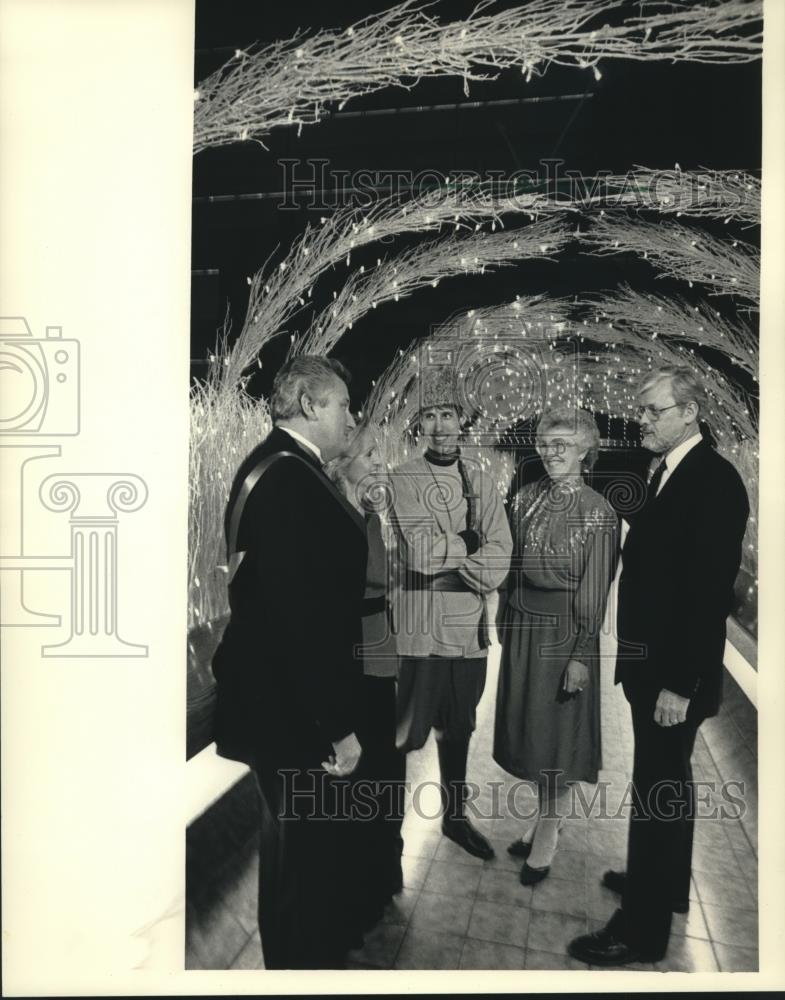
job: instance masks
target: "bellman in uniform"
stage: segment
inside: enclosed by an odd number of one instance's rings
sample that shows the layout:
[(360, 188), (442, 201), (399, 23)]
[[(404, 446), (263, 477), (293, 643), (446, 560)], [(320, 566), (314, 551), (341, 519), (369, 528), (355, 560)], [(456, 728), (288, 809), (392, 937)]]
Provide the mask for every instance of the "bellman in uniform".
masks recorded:
[(397, 747), (404, 753), (423, 747), (433, 727), (437, 742), (444, 809), (441, 832), (474, 857), (492, 858), (493, 849), (466, 817), (467, 762), (470, 739), (475, 726), (476, 709), (484, 688), (489, 640), (486, 596), (497, 589), (508, 573), (512, 542), (502, 499), (491, 478), (480, 469), (477, 459), (460, 454), (461, 413), (457, 398), (456, 378), (451, 366), (425, 367), (420, 380), (419, 428), (427, 446), (424, 454), (398, 467), (391, 475), (393, 521), (397, 537), (400, 580), (395, 597), (394, 612), (399, 658)]

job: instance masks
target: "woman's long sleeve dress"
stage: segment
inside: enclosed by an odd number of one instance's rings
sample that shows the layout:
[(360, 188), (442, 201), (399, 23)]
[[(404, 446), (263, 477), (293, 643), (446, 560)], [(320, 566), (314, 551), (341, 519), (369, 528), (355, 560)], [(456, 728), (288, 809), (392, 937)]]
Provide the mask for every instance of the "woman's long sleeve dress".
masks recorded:
[[(499, 627), (502, 649), (497, 698), (493, 757), (506, 771), (520, 778), (537, 782), (596, 781), (601, 764), (599, 639), (608, 591), (615, 570), (618, 545), (618, 521), (611, 505), (584, 483), (566, 486), (547, 481), (522, 488), (514, 500), (509, 514), (515, 549)], [(563, 688), (568, 660), (579, 660), (588, 667), (590, 678), (583, 691), (568, 696)], [(550, 780), (544, 772), (557, 772)]]

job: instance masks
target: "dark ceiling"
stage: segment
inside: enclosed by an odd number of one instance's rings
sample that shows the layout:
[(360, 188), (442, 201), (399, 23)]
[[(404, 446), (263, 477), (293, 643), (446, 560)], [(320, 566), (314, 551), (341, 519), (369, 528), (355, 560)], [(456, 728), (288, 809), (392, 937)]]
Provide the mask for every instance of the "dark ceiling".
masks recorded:
[[(633, 166), (759, 170), (761, 159), (761, 65), (711, 66), (605, 61), (599, 82), (590, 71), (557, 67), (527, 84), (519, 71), (504, 72), (496, 82), (472, 84), (468, 100), (461, 79), (425, 80), (412, 90), (390, 89), (350, 102), (343, 112), (302, 130), (280, 129), (265, 139), (269, 152), (252, 141), (204, 151), (194, 158), (193, 187), (192, 375), (199, 377), (228, 307), (236, 331), (242, 324), (247, 297), (247, 280), (274, 252), (282, 253), (306, 223), (324, 213), (323, 207), (309, 211), (307, 194), (294, 199), (296, 208), (283, 208), (286, 170), (301, 179), (310, 175), (307, 163), (286, 167), (282, 160), (325, 159), (326, 207), (337, 204), (338, 172), (498, 171), (506, 176), (523, 169), (545, 174), (547, 161), (561, 160), (559, 171), (624, 173)], [(648, 264), (623, 257), (597, 259), (569, 251), (556, 261), (525, 262), (490, 275), (454, 278), (376, 310), (341, 339), (334, 353), (354, 372), (354, 392), (361, 401), (371, 380), (390, 362), (396, 350), (457, 311), (508, 300), (518, 293), (560, 295), (611, 289), (624, 281), (638, 288), (696, 296), (699, 292), (658, 281)], [(231, 56), (234, 49), (290, 36), (295, 30), (346, 26), (371, 13), (394, 5), (368, 2), (259, 4), (240, 0), (196, 0), (196, 83)], [(289, 344), (286, 334), (268, 347), (251, 389), (264, 393)], [(323, 277), (324, 295), (339, 288), (344, 275), (338, 271)], [(473, 4), (449, 0), (450, 19), (468, 14)], [(285, 334), (302, 331), (311, 317), (305, 312)], [(723, 310), (733, 315), (732, 303), (716, 299)], [(758, 233), (747, 229), (742, 238), (754, 243)], [(390, 114), (359, 114), (393, 108)], [(432, 107), (458, 103), (453, 110)]]

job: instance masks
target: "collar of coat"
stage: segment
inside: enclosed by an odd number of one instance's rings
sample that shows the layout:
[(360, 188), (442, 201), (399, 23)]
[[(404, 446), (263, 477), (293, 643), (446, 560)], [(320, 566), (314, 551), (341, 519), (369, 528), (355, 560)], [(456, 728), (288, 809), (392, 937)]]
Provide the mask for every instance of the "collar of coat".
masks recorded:
[(460, 458), (460, 449), (449, 455), (445, 455), (429, 448), (424, 452), (424, 457), (426, 461), (433, 465), (446, 467), (455, 463)]

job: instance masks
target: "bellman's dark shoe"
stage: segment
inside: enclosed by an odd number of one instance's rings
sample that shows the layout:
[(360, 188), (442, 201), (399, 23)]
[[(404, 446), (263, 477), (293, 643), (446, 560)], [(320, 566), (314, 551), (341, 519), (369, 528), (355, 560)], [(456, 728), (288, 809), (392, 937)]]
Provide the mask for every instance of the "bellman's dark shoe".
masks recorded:
[[(602, 885), (614, 892), (619, 894), (623, 894), (626, 883), (626, 873), (612, 870), (607, 870), (602, 877)], [(672, 912), (679, 914), (685, 914), (689, 912), (689, 899), (673, 901), (671, 905)]]
[(495, 856), (495, 852), (489, 843), (470, 823), (467, 817), (443, 819), (442, 826), (442, 834), (473, 856), (486, 860)]
[(572, 957), (587, 964), (594, 966), (611, 966), (624, 965), (637, 962), (650, 962), (657, 961), (663, 956), (652, 957), (643, 955), (619, 939), (609, 928), (605, 927), (598, 931), (575, 938), (568, 945), (567, 950)]
[(527, 858), (531, 852), (532, 844), (523, 842), (521, 839), (517, 839), (510, 844), (507, 848), (507, 852), (512, 856), (518, 858)]

